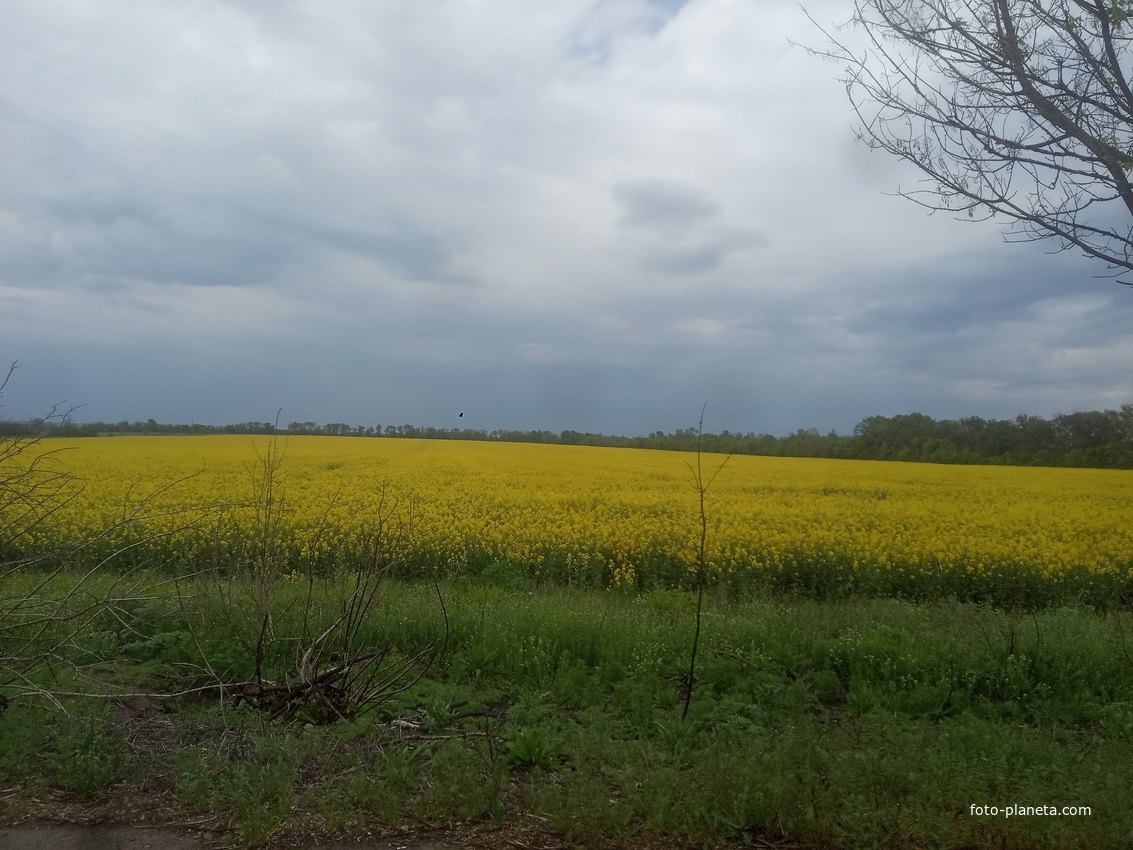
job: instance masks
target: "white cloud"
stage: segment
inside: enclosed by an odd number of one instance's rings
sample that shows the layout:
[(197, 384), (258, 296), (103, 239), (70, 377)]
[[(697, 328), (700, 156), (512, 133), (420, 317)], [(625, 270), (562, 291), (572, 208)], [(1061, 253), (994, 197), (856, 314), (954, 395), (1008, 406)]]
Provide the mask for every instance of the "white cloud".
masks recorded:
[[(1129, 301), (1083, 261), (1001, 243), (997, 229), (933, 218), (887, 193), (916, 175), (855, 145), (837, 70), (787, 43), (820, 39), (794, 2), (578, 0), (539, 4), (510, 0), (416, 4), (219, 2), (146, 5), (110, 0), (96, 10), (84, 3), (10, 4), (0, 36), (0, 123), (9, 167), (0, 176), (0, 357), (25, 360), (34, 408), (56, 379), (69, 395), (143, 417), (259, 419), (286, 400), (300, 419), (398, 420), (429, 425), (464, 387), (492, 400), (492, 426), (634, 432), (688, 424), (683, 410), (709, 386), (732, 430), (847, 429), (857, 417), (930, 403), (936, 416), (1115, 404), (1128, 393)], [(91, 376), (135, 368), (128, 359), (161, 348), (164, 380), (106, 383)], [(291, 380), (255, 383), (246, 374), (266, 361), (281, 365)], [(808, 4), (823, 24), (846, 16), (843, 3)], [(359, 381), (382, 391), (358, 394)]]

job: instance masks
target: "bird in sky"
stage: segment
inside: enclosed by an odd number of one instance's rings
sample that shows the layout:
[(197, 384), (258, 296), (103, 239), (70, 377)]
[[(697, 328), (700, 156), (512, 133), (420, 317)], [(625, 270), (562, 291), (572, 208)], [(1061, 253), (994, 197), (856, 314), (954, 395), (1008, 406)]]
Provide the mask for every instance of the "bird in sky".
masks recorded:
[(462, 418), (464, 415), (463, 411), (459, 413), (459, 417)]

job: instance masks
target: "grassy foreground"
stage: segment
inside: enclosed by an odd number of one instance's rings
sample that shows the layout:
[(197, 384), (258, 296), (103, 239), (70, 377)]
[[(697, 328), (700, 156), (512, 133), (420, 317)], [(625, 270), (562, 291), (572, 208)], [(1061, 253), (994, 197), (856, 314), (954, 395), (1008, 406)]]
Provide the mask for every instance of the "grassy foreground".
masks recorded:
[[(707, 607), (691, 712), (681, 719), (695, 598), (677, 591), (600, 591), (534, 586), (522, 570), (499, 566), (443, 587), (450, 629), (444, 654), (415, 685), (351, 721), (274, 720), (209, 692), (174, 699), (60, 698), (62, 709), (15, 686), (0, 693), (0, 787), (23, 791), (7, 798), (1, 816), (18, 819), (23, 801), (51, 787), (88, 800), (167, 798), (231, 825), (232, 844), (258, 847), (299, 821), (312, 831), (391, 832), (412, 825), (469, 822), (528, 825), (584, 846), (679, 840), (699, 845), (785, 838), (807, 845), (846, 848), (1080, 848), (1133, 846), (1133, 645), (1133, 616), (1061, 607), (1022, 615), (954, 601), (917, 604), (887, 600), (719, 599)], [(37, 668), (34, 683), (59, 693), (102, 688), (107, 693), (173, 692), (200, 674), (202, 655), (235, 668), (249, 663), (208, 598), (164, 583), (89, 621), (59, 664)], [(365, 627), (365, 640), (406, 656), (444, 632), (433, 586), (392, 583)], [(305, 582), (295, 580), (276, 595), (273, 625), (279, 653), (263, 662), (278, 679), (294, 668), (293, 613)], [(1014, 806), (1088, 807), (1089, 814), (1005, 815)], [(12, 574), (6, 592), (34, 577)], [(998, 807), (999, 815), (973, 813), (973, 807)]]

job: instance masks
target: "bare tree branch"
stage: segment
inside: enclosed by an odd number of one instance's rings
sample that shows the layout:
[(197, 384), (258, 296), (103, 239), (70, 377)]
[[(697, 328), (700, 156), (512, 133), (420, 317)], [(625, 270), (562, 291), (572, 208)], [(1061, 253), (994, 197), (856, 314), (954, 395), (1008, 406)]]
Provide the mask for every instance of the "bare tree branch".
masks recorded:
[(858, 122), (858, 138), (871, 148), (884, 151), (916, 166), (926, 177), (913, 189), (898, 189), (898, 193), (929, 209), (949, 211), (978, 221), (1002, 215), (1013, 224), (1005, 236), (1008, 241), (1055, 240), (1059, 250), (1076, 249), (1107, 264), (1114, 278), (1133, 272), (1133, 91), (1129, 78), (1133, 37), (1133, 9), (1128, 0), (855, 0), (851, 25), (864, 32), (867, 44), (861, 48), (815, 24), (828, 40), (827, 47), (805, 49), (844, 66), (843, 81)]

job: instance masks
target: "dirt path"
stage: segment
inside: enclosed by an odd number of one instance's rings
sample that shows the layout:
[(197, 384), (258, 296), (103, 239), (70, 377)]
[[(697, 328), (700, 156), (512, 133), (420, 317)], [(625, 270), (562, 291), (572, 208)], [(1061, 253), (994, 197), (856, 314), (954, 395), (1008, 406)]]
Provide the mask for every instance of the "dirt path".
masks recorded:
[(209, 845), (199, 838), (166, 829), (141, 829), (122, 827), (44, 826), (38, 827), (0, 828), (0, 850), (151, 850), (206, 850)]
[[(0, 827), (0, 850), (213, 850), (224, 846), (222, 841), (165, 828), (50, 825), (35, 826)], [(406, 840), (384, 840), (379, 842), (355, 843), (307, 844), (296, 850), (463, 850), (460, 846), (447, 843), (425, 842)]]

